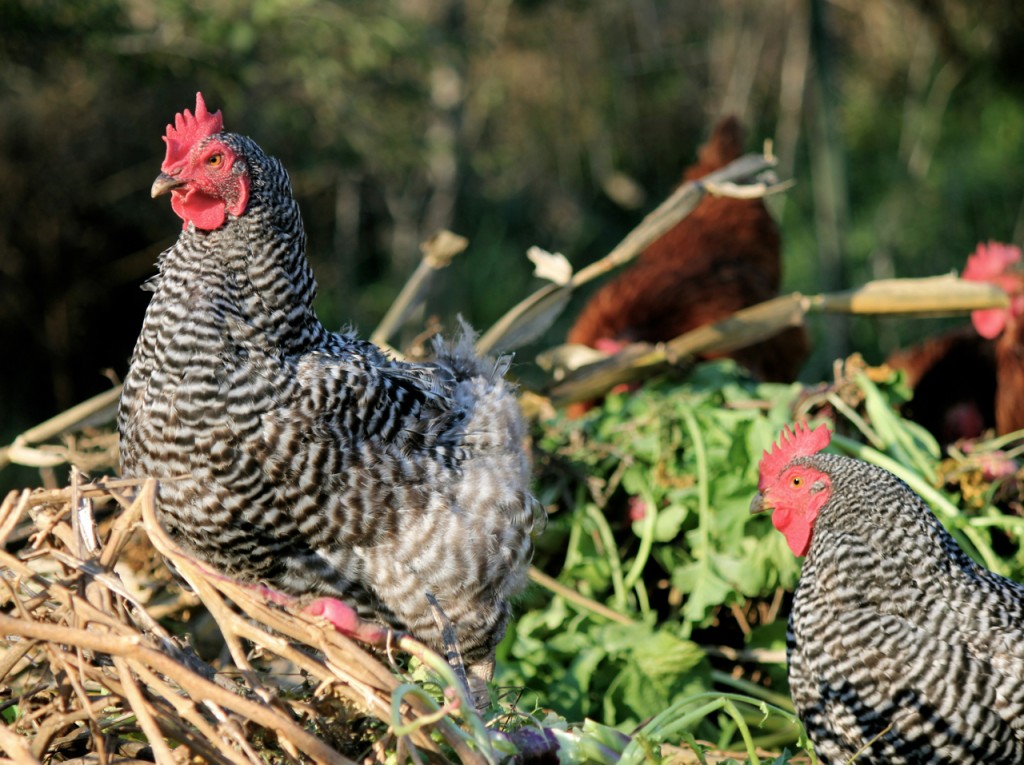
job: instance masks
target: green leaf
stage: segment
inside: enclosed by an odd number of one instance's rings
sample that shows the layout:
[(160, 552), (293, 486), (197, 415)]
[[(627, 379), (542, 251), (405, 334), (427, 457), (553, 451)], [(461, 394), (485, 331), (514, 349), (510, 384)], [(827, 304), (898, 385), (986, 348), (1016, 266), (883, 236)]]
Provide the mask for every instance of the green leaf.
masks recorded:
[(662, 629), (649, 633), (645, 638), (633, 644), (632, 657), (640, 671), (651, 676), (660, 676), (681, 675), (698, 664), (704, 658), (704, 652), (696, 643), (679, 638)]
[(673, 504), (658, 511), (654, 529), (654, 539), (658, 542), (670, 542), (677, 538), (682, 527), (689, 515), (689, 511), (685, 506), (678, 504)]
[(754, 597), (762, 593), (764, 589), (765, 580), (763, 565), (759, 566), (748, 558), (725, 554), (718, 554), (712, 557), (713, 568), (722, 576), (723, 580), (728, 582), (732, 591), (737, 592), (747, 597)]
[(684, 617), (690, 622), (701, 623), (715, 606), (723, 605), (734, 592), (730, 584), (715, 573), (706, 561), (698, 561), (677, 569), (671, 576), (672, 584), (686, 595), (683, 610)]

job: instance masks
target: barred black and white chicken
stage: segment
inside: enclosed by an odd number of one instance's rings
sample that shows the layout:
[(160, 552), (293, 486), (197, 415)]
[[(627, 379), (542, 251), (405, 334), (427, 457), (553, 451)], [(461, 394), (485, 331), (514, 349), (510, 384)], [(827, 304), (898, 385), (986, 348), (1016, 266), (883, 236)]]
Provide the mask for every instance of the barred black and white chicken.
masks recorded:
[(525, 428), (514, 393), (503, 377), (509, 362), (478, 359), (468, 330), (453, 343), (436, 343), (436, 362), (410, 363), (393, 360), (372, 344), (326, 330), (312, 309), (316, 285), (306, 257), (303, 225), (285, 168), (247, 137), (223, 131), (221, 112), (209, 113), (199, 93), (194, 114), (185, 109), (166, 130), (166, 157), (151, 195), (170, 193), (173, 210), (185, 221), (178, 242), (160, 256), (151, 300), (125, 382), (118, 418), (123, 474), (161, 478), (157, 503), (160, 521), (185, 549), (225, 574), (293, 594), (339, 597), (442, 650), (442, 623), (428, 601), (432, 595), (452, 625), (472, 679), (487, 680), (510, 613), (510, 600), (525, 584), (536, 505), (530, 494), (530, 465), (524, 449)]
[(788, 626), (789, 681), (795, 707), (822, 761), (834, 765), (851, 762), (896, 765), (1018, 765), (1024, 761), (1024, 587), (972, 562), (920, 498), (902, 480), (882, 468), (848, 457), (819, 453), (831, 440), (825, 425), (811, 431), (806, 425), (785, 433), (761, 461), (759, 487), (750, 510), (772, 510), (772, 524), (784, 534), (794, 554), (805, 558)]

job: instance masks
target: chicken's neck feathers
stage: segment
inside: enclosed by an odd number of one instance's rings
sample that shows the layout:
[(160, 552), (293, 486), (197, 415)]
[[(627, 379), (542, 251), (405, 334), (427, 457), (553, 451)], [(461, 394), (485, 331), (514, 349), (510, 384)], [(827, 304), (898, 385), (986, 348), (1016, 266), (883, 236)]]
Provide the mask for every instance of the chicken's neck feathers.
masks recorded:
[(969, 560), (924, 502), (902, 480), (882, 468), (843, 456), (820, 454), (799, 460), (827, 474), (831, 481), (831, 493), (828, 501), (822, 508), (816, 522), (808, 557), (814, 556), (821, 550), (833, 543), (831, 538), (836, 534), (843, 536), (853, 535), (885, 555), (907, 544), (922, 545), (936, 555), (950, 555), (962, 563)]
[[(801, 587), (830, 587), (830, 581), (820, 581), (819, 570), (858, 578), (861, 595), (871, 587), (870, 579), (902, 579), (926, 588), (942, 586), (944, 597), (954, 600), (982, 590), (1010, 605), (1024, 627), (1024, 587), (978, 565), (965, 553), (924, 502), (901, 480), (884, 469), (842, 456), (824, 454), (801, 460), (828, 474), (832, 482), (832, 494), (818, 516), (801, 579)], [(845, 562), (841, 565), (832, 565), (837, 555)]]
[(175, 245), (161, 255), (158, 264), (160, 274), (151, 310), (158, 311), (163, 304), (183, 303), (193, 309), (181, 319), (191, 323), (215, 322), (244, 344), (255, 343), (285, 354), (299, 353), (326, 343), (328, 334), (312, 309), (317, 286), (306, 255), (306, 238), (299, 208), (293, 196), (288, 175), (279, 161), (264, 154), (252, 140), (231, 133), (222, 137), (247, 158), (251, 181), (250, 203), (242, 216), (229, 216), (222, 227), (208, 232), (189, 225), (184, 229)]

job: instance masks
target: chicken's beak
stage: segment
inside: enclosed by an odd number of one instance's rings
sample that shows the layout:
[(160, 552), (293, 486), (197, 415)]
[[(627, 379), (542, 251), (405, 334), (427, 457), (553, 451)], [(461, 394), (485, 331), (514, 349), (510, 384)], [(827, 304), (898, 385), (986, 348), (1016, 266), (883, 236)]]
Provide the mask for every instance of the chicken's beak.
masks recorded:
[(750, 504), (750, 513), (753, 514), (760, 513), (772, 509), (771, 504), (766, 504), (765, 499), (762, 493), (759, 492), (754, 495)]
[(161, 173), (154, 181), (151, 188), (151, 196), (155, 198), (185, 184), (185, 180), (171, 176), (165, 173)]

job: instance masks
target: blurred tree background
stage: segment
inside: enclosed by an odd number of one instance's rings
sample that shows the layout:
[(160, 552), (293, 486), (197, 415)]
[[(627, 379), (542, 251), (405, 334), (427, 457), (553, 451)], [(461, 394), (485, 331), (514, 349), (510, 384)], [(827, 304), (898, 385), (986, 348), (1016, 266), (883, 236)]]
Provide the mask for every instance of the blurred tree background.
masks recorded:
[[(484, 329), (535, 286), (525, 251), (532, 244), (564, 253), (579, 267), (603, 255), (672, 189), (717, 117), (734, 112), (747, 124), (751, 151), (773, 136), (781, 176), (796, 178), (797, 187), (771, 201), (783, 230), (786, 288), (814, 292), (856, 285), (876, 277), (929, 275), (960, 267), (978, 240), (1024, 241), (1024, 5), (1017, 0), (727, 0), (709, 4), (664, 0), (380, 0), (374, 3), (307, 0), (0, 0), (0, 441), (105, 388), (124, 374), (149, 295), (138, 290), (180, 225), (165, 200), (150, 201), (148, 191), (163, 156), (163, 127), (202, 90), (211, 108), (223, 108), (227, 129), (250, 135), (289, 168), (310, 234), (310, 255), (321, 286), (318, 308), (327, 326), (372, 330), (419, 258), (418, 243), (443, 226), (469, 237), (471, 246), (444, 275), (429, 305), (446, 322), (459, 312)], [(937, 321), (815, 320), (816, 350), (802, 377), (820, 381), (838, 355), (860, 349), (870, 361), (939, 327)], [(583, 294), (545, 340), (558, 343)]]

